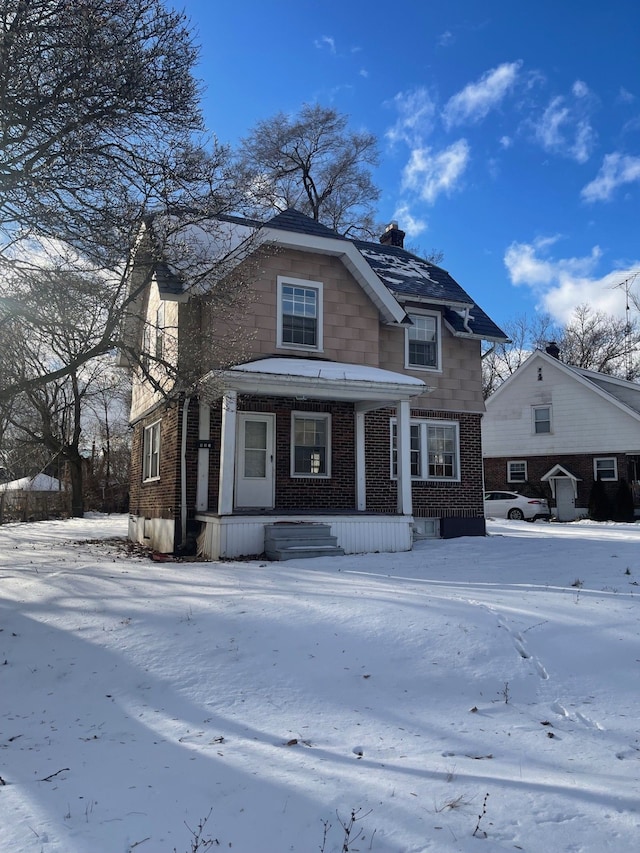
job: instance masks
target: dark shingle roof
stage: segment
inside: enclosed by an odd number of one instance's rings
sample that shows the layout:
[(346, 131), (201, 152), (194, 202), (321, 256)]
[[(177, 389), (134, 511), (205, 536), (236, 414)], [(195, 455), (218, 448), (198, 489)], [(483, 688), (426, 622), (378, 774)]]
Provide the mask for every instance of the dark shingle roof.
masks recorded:
[[(454, 331), (460, 335), (469, 334), (487, 339), (508, 340), (508, 336), (494, 323), (447, 271), (399, 247), (363, 241), (353, 241), (356, 246), (374, 272), (394, 295), (401, 301), (411, 302), (412, 297), (417, 300), (431, 302), (435, 305), (444, 306), (444, 317)], [(457, 308), (463, 311), (469, 308), (468, 328), (465, 328), (465, 318), (458, 313)]]
[(264, 223), (265, 227), (330, 238), (342, 240), (347, 240), (333, 230), (292, 208), (290, 208)]

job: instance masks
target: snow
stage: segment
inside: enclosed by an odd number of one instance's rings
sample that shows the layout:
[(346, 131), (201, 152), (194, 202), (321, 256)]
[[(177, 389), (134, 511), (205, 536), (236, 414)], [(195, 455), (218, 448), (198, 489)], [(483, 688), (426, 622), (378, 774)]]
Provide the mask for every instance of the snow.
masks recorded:
[(32, 477), (25, 477), (6, 483), (0, 485), (0, 491), (12, 491), (17, 490), (47, 492), (52, 491), (59, 492), (62, 487), (59, 479), (40, 473)]
[[(125, 536), (126, 516), (0, 526), (0, 852), (14, 853), (187, 853), (199, 823), (209, 816), (200, 836), (236, 853), (273, 853), (354, 850), (393, 853), (524, 850), (530, 853), (626, 853), (636, 848), (640, 821), (640, 748), (637, 706), (640, 665), (640, 525), (489, 522), (489, 537), (419, 542), (411, 553), (362, 555), (285, 562), (155, 563), (111, 539)], [(340, 820), (348, 825), (353, 808), (357, 819), (347, 847)]]
[(282, 358), (272, 357), (246, 363), (233, 367), (233, 371), (296, 377), (316, 378), (333, 381), (337, 380), (376, 383), (391, 383), (410, 386), (423, 387), (425, 383), (417, 378), (370, 366), (347, 363), (323, 361), (316, 359)]

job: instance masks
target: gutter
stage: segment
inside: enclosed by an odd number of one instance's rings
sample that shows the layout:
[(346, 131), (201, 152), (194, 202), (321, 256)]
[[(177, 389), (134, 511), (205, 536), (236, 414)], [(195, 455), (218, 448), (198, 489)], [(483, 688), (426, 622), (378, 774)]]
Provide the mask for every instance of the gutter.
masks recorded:
[(181, 499), (180, 503), (181, 537), (180, 547), (184, 547), (186, 543), (187, 507), (187, 499), (186, 495), (187, 487), (187, 472), (186, 467), (188, 413), (191, 397), (186, 395), (183, 405), (181, 441), (180, 470)]

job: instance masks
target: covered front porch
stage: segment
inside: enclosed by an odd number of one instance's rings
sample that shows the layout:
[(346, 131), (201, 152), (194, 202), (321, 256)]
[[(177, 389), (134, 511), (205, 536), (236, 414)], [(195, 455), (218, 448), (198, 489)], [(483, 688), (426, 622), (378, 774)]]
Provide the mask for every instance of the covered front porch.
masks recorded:
[[(296, 522), (328, 524), (344, 553), (410, 550), (413, 520), (410, 459), (410, 400), (431, 390), (419, 379), (376, 368), (311, 359), (289, 358), (268, 358), (235, 367), (225, 372), (220, 421), (219, 459), (212, 461), (209, 455), (219, 450), (211, 440), (210, 407), (200, 404), (196, 507), (195, 520), (199, 523), (198, 552), (213, 559), (263, 554), (265, 525)], [(383, 408), (394, 408), (397, 425), (397, 505), (395, 514), (368, 511), (367, 498), (365, 414)], [(218, 469), (217, 482), (210, 482), (211, 467)], [(348, 432), (344, 429), (346, 409), (350, 423)], [(341, 414), (331, 414), (332, 407), (341, 407)], [(281, 412), (285, 400), (292, 412)], [(275, 424), (278, 406), (279, 426)]]

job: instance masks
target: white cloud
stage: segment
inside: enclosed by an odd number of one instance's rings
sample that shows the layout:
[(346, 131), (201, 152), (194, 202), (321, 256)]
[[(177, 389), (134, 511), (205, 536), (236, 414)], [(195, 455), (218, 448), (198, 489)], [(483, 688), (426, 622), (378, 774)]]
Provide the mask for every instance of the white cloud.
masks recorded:
[(404, 230), (409, 238), (413, 239), (427, 230), (428, 226), (425, 220), (414, 217), (407, 203), (400, 203), (397, 207), (393, 216), (393, 220), (398, 222), (401, 229)]
[(465, 122), (476, 123), (485, 118), (492, 108), (496, 108), (515, 84), (522, 62), (518, 61), (510, 63), (505, 63), (487, 72), (477, 81), (469, 84), (459, 92), (450, 98), (443, 110), (443, 120), (447, 129)]
[(513, 142), (512, 138), (506, 135), (504, 135), (499, 139), (500, 144), (504, 149), (508, 149), (512, 146)]
[(633, 103), (635, 100), (635, 96), (625, 88), (626, 87), (621, 86), (619, 92), (617, 100), (622, 103)]
[(584, 163), (589, 159), (595, 145), (596, 135), (591, 125), (590, 114), (597, 101), (585, 84), (578, 80), (572, 86), (573, 102), (562, 96), (556, 96), (550, 101), (539, 120), (534, 126), (535, 137), (545, 150)]
[(369, 77), (369, 73), (367, 69), (363, 68), (361, 68), (359, 72), (359, 75), (364, 78), (368, 78)]
[(393, 104), (399, 114), (396, 123), (386, 132), (386, 136), (392, 144), (402, 141), (413, 147), (432, 131), (435, 111), (435, 104), (426, 88), (420, 88), (406, 92), (400, 92), (393, 98)]
[(446, 30), (439, 36), (437, 42), (439, 46), (443, 47), (447, 47), (454, 41), (454, 37), (452, 31)]
[(410, 159), (403, 172), (402, 189), (417, 193), (426, 203), (433, 204), (440, 193), (450, 193), (456, 189), (470, 159), (470, 150), (466, 139), (461, 139), (447, 148), (435, 153), (429, 148), (419, 147), (412, 150)]
[(615, 152), (605, 156), (603, 163), (596, 178), (584, 187), (581, 192), (582, 198), (589, 202), (610, 200), (615, 190), (626, 183), (640, 182), (640, 157), (624, 155), (619, 152)]
[(575, 97), (579, 98), (586, 97), (591, 93), (586, 83), (577, 79), (572, 86), (572, 91)]
[(331, 53), (335, 54), (336, 52), (335, 39), (330, 36), (323, 36), (320, 38), (315, 40), (314, 43), (315, 47), (319, 49), (328, 48)]
[(626, 269), (613, 270), (599, 277), (597, 268), (603, 256), (599, 246), (594, 246), (589, 255), (582, 257), (558, 258), (549, 255), (549, 249), (558, 242), (558, 237), (536, 239), (531, 243), (512, 243), (505, 252), (504, 259), (512, 284), (529, 287), (538, 299), (538, 307), (551, 315), (557, 323), (567, 323), (578, 305), (588, 304), (594, 309), (618, 316), (624, 316), (626, 304), (619, 291), (616, 287), (640, 262), (634, 262)]

